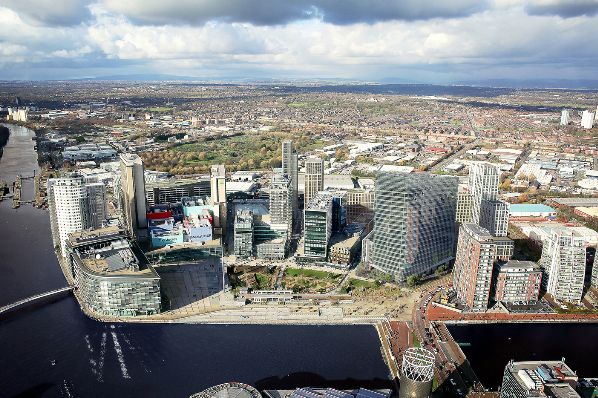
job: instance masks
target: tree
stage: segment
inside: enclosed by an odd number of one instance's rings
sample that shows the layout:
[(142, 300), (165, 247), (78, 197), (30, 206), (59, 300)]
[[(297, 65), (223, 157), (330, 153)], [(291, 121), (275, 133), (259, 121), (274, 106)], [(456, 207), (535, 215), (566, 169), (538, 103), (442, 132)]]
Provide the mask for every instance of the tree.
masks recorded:
[(408, 287), (414, 287), (420, 283), (421, 281), (421, 277), (418, 275), (412, 275), (407, 278), (406, 283)]

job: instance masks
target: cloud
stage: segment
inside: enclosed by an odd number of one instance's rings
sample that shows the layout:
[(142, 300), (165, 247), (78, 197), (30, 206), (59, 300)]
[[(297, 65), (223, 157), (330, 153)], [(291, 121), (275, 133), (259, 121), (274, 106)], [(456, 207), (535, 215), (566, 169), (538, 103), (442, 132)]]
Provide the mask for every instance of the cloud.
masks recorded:
[(559, 16), (563, 18), (568, 18), (582, 16), (592, 16), (598, 14), (598, 0), (534, 0), (527, 1), (525, 8), (530, 15), (552, 15)]
[(437, 0), (430, 2), (418, 0), (250, 0), (179, 0), (175, 2), (160, 0), (103, 0), (102, 5), (107, 10), (124, 15), (135, 22), (145, 24), (183, 24), (200, 25), (210, 21), (250, 23), (256, 25), (279, 25), (295, 21), (315, 18), (335, 24), (370, 23), (393, 20), (424, 20), (434, 18), (452, 18), (466, 16), (486, 8), (487, 0)]
[(0, 0), (0, 7), (4, 7), (14, 11), (24, 18), (35, 24), (39, 24), (69, 26), (79, 24), (91, 16), (87, 6), (91, 1), (82, 0)]

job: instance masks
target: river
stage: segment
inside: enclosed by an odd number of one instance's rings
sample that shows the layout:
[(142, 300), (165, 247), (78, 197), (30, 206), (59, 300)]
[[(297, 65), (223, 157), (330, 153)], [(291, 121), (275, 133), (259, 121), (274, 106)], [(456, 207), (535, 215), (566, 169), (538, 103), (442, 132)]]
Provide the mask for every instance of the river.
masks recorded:
[(477, 376), (485, 387), (494, 390), (500, 386), (504, 369), (509, 360), (521, 361), (530, 360), (559, 360), (564, 357), (568, 365), (581, 377), (598, 377), (598, 324), (594, 323), (536, 323), (530, 324), (515, 323), (511, 324), (477, 324), (448, 326), (449, 330), (464, 352)]
[[(83, 315), (72, 296), (57, 301), (29, 307), (0, 318), (0, 396), (5, 397), (138, 397), (186, 397), (209, 386), (229, 381), (245, 382), (261, 389), (312, 386), (391, 388), (387, 369), (382, 357), (377, 333), (372, 326), (295, 326), (110, 324), (96, 322)], [(9, 199), (0, 203), (0, 305), (67, 285), (52, 251), (48, 212), (25, 205), (13, 210)], [(11, 134), (0, 163), (0, 178), (11, 182), (17, 173), (30, 176), (37, 167), (37, 157), (33, 149), (32, 130), (10, 125)], [(26, 183), (24, 197), (31, 197), (32, 183)]]

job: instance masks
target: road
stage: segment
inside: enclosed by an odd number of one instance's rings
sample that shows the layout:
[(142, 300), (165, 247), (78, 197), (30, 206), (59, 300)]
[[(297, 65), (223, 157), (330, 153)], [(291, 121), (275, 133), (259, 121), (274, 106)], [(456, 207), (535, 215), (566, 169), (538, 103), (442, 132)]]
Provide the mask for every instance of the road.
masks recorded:
[(466, 151), (472, 149), (478, 145), (480, 141), (477, 137), (475, 140), (465, 145), (459, 150), (455, 152), (446, 158), (430, 168), (430, 171), (436, 171), (441, 170), (445, 167), (450, 164), (456, 159), (463, 155)]

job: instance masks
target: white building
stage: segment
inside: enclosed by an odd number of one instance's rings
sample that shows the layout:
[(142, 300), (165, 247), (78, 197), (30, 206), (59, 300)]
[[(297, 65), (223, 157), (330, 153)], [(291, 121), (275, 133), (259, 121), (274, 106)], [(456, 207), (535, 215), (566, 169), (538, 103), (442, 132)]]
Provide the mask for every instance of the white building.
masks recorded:
[(570, 115), (568, 110), (564, 109), (563, 111), (562, 109), (560, 124), (565, 126), (569, 124), (570, 120)]
[(87, 194), (83, 178), (78, 175), (69, 176), (69, 177), (49, 179), (47, 185), (48, 200), (50, 215), (51, 227), (54, 246), (60, 246), (62, 256), (67, 258), (66, 248), (66, 244), (69, 234), (87, 228), (88, 223), (87, 218), (85, 204)]
[(586, 257), (586, 242), (584, 238), (579, 236), (573, 232), (565, 231), (555, 231), (543, 241), (542, 255), (540, 261), (543, 270), (547, 293), (551, 294), (555, 299), (568, 302), (580, 302), (582, 298), (585, 277)]
[(594, 113), (587, 111), (583, 111), (582, 115), (581, 126), (583, 128), (587, 129), (591, 129), (593, 126), (595, 115)]

